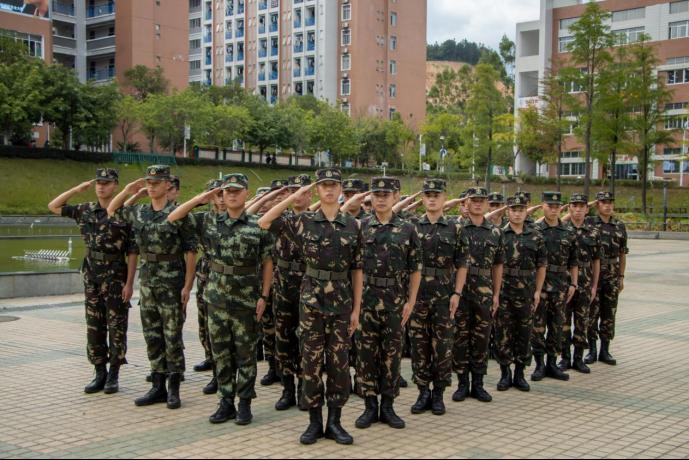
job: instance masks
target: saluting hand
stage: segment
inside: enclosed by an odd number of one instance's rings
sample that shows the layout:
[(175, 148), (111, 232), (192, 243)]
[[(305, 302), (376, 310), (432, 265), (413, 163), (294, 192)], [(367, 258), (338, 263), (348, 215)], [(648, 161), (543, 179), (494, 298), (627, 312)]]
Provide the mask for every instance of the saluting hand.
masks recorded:
[(78, 193), (82, 193), (87, 191), (88, 190), (95, 184), (96, 180), (94, 179), (95, 180), (90, 180), (82, 183), (75, 187), (75, 191)]
[(217, 196), (222, 192), (222, 188), (215, 188), (211, 190), (204, 192), (200, 194), (195, 197), (199, 202), (201, 204), (208, 204), (213, 198)]
[(146, 182), (144, 178), (140, 178), (135, 181), (128, 184), (125, 188), (125, 189), (128, 193), (133, 194), (137, 193), (143, 188), (146, 186)]

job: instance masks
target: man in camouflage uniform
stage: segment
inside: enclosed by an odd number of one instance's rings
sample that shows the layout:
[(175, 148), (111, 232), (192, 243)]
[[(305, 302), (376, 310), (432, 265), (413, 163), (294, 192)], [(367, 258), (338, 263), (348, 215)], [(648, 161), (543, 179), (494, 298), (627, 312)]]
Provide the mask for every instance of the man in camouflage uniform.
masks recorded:
[[(86, 253), (82, 266), (82, 272), (85, 289), (85, 299), (87, 334), (87, 355), (90, 363), (95, 366), (95, 378), (83, 391), (90, 394), (103, 390), (107, 394), (117, 393), (120, 366), (126, 363), (128, 317), (136, 267), (137, 250), (131, 226), (124, 222), (109, 218), (106, 210), (115, 193), (118, 183), (118, 172), (112, 169), (97, 169), (95, 178), (63, 193), (49, 204), (49, 209), (56, 214), (74, 219), (78, 224), (85, 243)], [(72, 205), (66, 204), (72, 197), (91, 188), (95, 184), (97, 201)], [(109, 372), (105, 366), (110, 363)]]
[(629, 252), (626, 227), (623, 223), (614, 217), (614, 208), (615, 196), (610, 192), (598, 192), (597, 197), (597, 204), (598, 216), (588, 218), (586, 222), (599, 230), (601, 244), (601, 270), (597, 296), (591, 307), (588, 335), (590, 351), (585, 364), (591, 364), (596, 361), (596, 352), (598, 335), (600, 334), (601, 348), (598, 360), (608, 365), (616, 365), (616, 361), (610, 353), (610, 343), (615, 337), (615, 320), (619, 297), (624, 288), (624, 280), (626, 268), (626, 257)]
[[(367, 183), (366, 185), (362, 179), (348, 179), (343, 184), (343, 195), (345, 203), (356, 195), (367, 191)], [(367, 216), (367, 212), (361, 204), (358, 209), (351, 209), (346, 211), (351, 215), (357, 219), (360, 220)]]
[(177, 201), (181, 192), (181, 185), (180, 178), (177, 176), (171, 175), (170, 186), (168, 190), (167, 197), (168, 201), (175, 205), (179, 205)]
[[(209, 395), (217, 393), (218, 387), (208, 327), (208, 305), (204, 298), (210, 270), (209, 242), (199, 237), (199, 251), (202, 255), (198, 259), (196, 268), (197, 288), (196, 298), (197, 302), (199, 338), (203, 348), (205, 357), (204, 361), (194, 366), (194, 371), (201, 372), (212, 370), (213, 374), (211, 381), (203, 388), (203, 393)], [(217, 214), (225, 213), (225, 206), (221, 196), (214, 196), (210, 203), (211, 209), (193, 214), (197, 235), (202, 235), (202, 229)], [(207, 191), (218, 189), (222, 186), (223, 180), (213, 180), (208, 183)]]
[(502, 228), (510, 222), (506, 214), (506, 211), (498, 211), (505, 207), (505, 198), (501, 193), (493, 192), (488, 195), (489, 213), (494, 213), (490, 219), (491, 223), (500, 228)]
[[(195, 253), (197, 245), (192, 220), (188, 218), (171, 224), (166, 221), (168, 216), (176, 206), (166, 198), (170, 184), (170, 167), (157, 165), (147, 168), (146, 177), (129, 184), (108, 206), (108, 214), (129, 224), (133, 227), (140, 254), (140, 301), (142, 326), (147, 347), (148, 357), (151, 364), (153, 386), (148, 393), (134, 402), (139, 407), (167, 401), (168, 408), (177, 410), (181, 405), (179, 391), (182, 373), (185, 369), (184, 349), (182, 332), (186, 309), (195, 274)], [(152, 203), (122, 207), (128, 196), (136, 194), (145, 185)], [(169, 374), (169, 384), (166, 391), (165, 383)]]
[[(483, 379), (487, 372), (487, 366), (492, 319), (498, 310), (504, 260), (503, 231), (489, 222), (485, 217), (488, 193), (485, 188), (472, 188), (467, 191), (469, 219), (464, 219), (464, 231), (469, 244), (469, 273), (464, 291), (462, 303), (455, 317), (456, 334), (453, 352), (454, 369), (459, 379), (458, 389), (453, 395), (453, 401), (462, 401), (470, 396), (482, 402), (489, 402), (493, 399), (484, 388)], [(472, 376), (471, 389), (469, 389), (469, 372)]]
[[(299, 440), (304, 444), (312, 444), (324, 436), (341, 444), (353, 444), (353, 439), (341, 425), (341, 412), (349, 397), (350, 387), (348, 354), (351, 336), (358, 327), (363, 283), (363, 248), (360, 224), (352, 215), (341, 213), (338, 199), (342, 190), (341, 170), (329, 168), (317, 171), (317, 184), (322, 208), (316, 212), (306, 212), (289, 218), (288, 223), (298, 243), (306, 265), (306, 273), (301, 285), (300, 316), (300, 330), (304, 384), (301, 404), (309, 408), (310, 424)], [(258, 222), (266, 230), (291, 205), (310, 190), (311, 186), (303, 188), (269, 211)], [(323, 431), (322, 406), (324, 402), (324, 386), (321, 374), (324, 364), (328, 376), (327, 393), (328, 418), (324, 435)]]
[[(524, 376), (524, 371), (531, 363), (530, 339), (533, 328), (533, 313), (540, 303), (541, 291), (546, 277), (547, 252), (542, 235), (536, 230), (524, 224), (526, 216), (526, 200), (521, 196), (515, 196), (507, 199), (509, 223), (503, 227), (505, 255), (504, 275), (499, 309), (496, 317), (495, 332), (497, 348), (497, 357), (501, 370), (501, 378), (497, 386), (497, 391), (506, 391), (512, 386), (521, 391), (529, 391), (530, 388)], [(516, 365), (513, 380), (510, 365)]]
[[(584, 222), (589, 211), (588, 197), (580, 193), (574, 193), (570, 199), (570, 211), (571, 219), (569, 223), (570, 228), (577, 238), (578, 260), (579, 264), (578, 287), (573, 299), (567, 304), (563, 334), (563, 342), (562, 359), (558, 366), (563, 370), (572, 369), (585, 374), (590, 373), (590, 368), (583, 362), (584, 350), (587, 346), (587, 337), (589, 321), (589, 312), (591, 303), (596, 294), (600, 271), (600, 253), (601, 249), (599, 232), (597, 228)], [(574, 344), (574, 360), (571, 359), (571, 348)], [(574, 323), (574, 329), (572, 335), (572, 323)]]
[[(405, 428), (405, 423), (394, 411), (394, 400), (399, 394), (399, 383), (403, 346), (403, 329), (412, 312), (420, 284), (422, 257), (419, 236), (413, 223), (405, 221), (393, 212), (399, 180), (389, 177), (372, 179), (373, 213), (362, 220), (362, 232), (365, 244), (364, 255), (364, 289), (361, 322), (357, 336), (358, 351), (357, 362), (357, 378), (360, 395), (365, 398), (365, 411), (356, 421), (356, 428), (367, 428), (379, 420), (396, 429)], [(381, 395), (380, 416), (378, 395)]]
[[(532, 343), (532, 347), (536, 363), (536, 368), (531, 377), (532, 381), (541, 381), (545, 376), (564, 381), (569, 380), (569, 375), (563, 372), (557, 365), (556, 358), (562, 347), (562, 333), (566, 306), (572, 299), (577, 289), (578, 278), (577, 237), (566, 224), (562, 223), (559, 217), (562, 205), (562, 196), (560, 192), (544, 192), (542, 201), (545, 219), (534, 226), (543, 235), (548, 254), (548, 265), (544, 291), (542, 295), (543, 300), (536, 310)], [(547, 365), (543, 360), (547, 354)]]
[(521, 197), (526, 203), (527, 211), (527, 216), (524, 222), (525, 226), (534, 226), (536, 222), (531, 213), (528, 212), (528, 210), (532, 202), (532, 196), (531, 192), (523, 191), (519, 191), (514, 195)]
[[(206, 203), (221, 193), (227, 212), (210, 215), (200, 229), (199, 237), (207, 242), (210, 271), (204, 297), (209, 307), (209, 329), (213, 354), (216, 365), (220, 402), (217, 411), (208, 419), (212, 424), (223, 423), (234, 418), (237, 425), (248, 425), (252, 422), (251, 403), (256, 396), (255, 387), (257, 371), (257, 347), (259, 326), (270, 292), (273, 268), (271, 256), (273, 241), (272, 237), (257, 225), (258, 217), (244, 212), (248, 191), (248, 178), (242, 174), (231, 174), (225, 177), (221, 188), (202, 193), (183, 205), (170, 215), (169, 220), (174, 221), (183, 218), (196, 207)], [(239, 407), (235, 410), (234, 402), (236, 395), (240, 398)]]
[(458, 307), (467, 276), (468, 243), (457, 220), (446, 217), (443, 213), (447, 199), (446, 182), (441, 179), (425, 179), (423, 187), (423, 202), (426, 214), (415, 220), (422, 247), (423, 263), (422, 276), (418, 300), (411, 317), (409, 324), (413, 373), (413, 378), (419, 391), (418, 399), (411, 409), (412, 414), (421, 414), (430, 409), (434, 415), (442, 415), (446, 412), (443, 397), (445, 389), (451, 385), (453, 336), (454, 330), (453, 319)]

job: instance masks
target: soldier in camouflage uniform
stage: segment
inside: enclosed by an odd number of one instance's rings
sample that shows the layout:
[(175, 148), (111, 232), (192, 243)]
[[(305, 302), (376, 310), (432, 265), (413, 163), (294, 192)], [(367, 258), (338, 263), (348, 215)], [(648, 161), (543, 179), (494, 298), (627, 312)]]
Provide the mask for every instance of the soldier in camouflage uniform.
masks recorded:
[(616, 361), (610, 353), (610, 343), (615, 337), (615, 318), (618, 304), (619, 294), (623, 291), (626, 266), (626, 257), (629, 252), (626, 227), (623, 223), (614, 217), (614, 206), (615, 196), (610, 192), (598, 192), (597, 197), (597, 203), (598, 217), (588, 217), (587, 223), (598, 229), (601, 241), (601, 270), (597, 296), (591, 307), (588, 335), (590, 351), (585, 364), (591, 364), (596, 361), (597, 341), (599, 333), (601, 341), (601, 349), (597, 359), (606, 364), (616, 365)]
[[(200, 230), (199, 238), (207, 242), (210, 271), (205, 297), (209, 310), (209, 329), (218, 382), (220, 402), (217, 411), (208, 419), (212, 424), (223, 423), (234, 418), (237, 425), (248, 425), (252, 422), (251, 401), (256, 397), (255, 388), (257, 369), (256, 350), (261, 317), (265, 311), (272, 281), (273, 266), (271, 256), (273, 238), (257, 225), (258, 217), (244, 212), (248, 191), (248, 180), (244, 174), (231, 174), (225, 177), (221, 188), (202, 193), (178, 208), (170, 217), (171, 221), (183, 218), (197, 206), (206, 203), (221, 192), (227, 212), (210, 215)], [(240, 398), (239, 407), (235, 410), (234, 401), (236, 396)]]
[[(175, 205), (166, 198), (170, 184), (170, 167), (157, 165), (147, 168), (146, 177), (129, 184), (108, 206), (108, 214), (129, 224), (133, 227), (140, 254), (140, 301), (142, 326), (152, 373), (153, 388), (145, 395), (134, 402), (140, 407), (166, 401), (169, 409), (178, 409), (181, 405), (179, 391), (182, 374), (185, 370), (184, 349), (182, 332), (186, 309), (195, 274), (195, 253), (197, 246), (193, 222), (188, 218), (172, 224), (167, 222), (168, 215), (175, 209)], [(152, 203), (122, 207), (128, 196), (135, 194), (146, 185)], [(165, 383), (169, 374), (169, 384), (166, 391)]]
[[(528, 210), (532, 201), (532, 196), (530, 192), (524, 191), (520, 191), (515, 194), (515, 196), (518, 196), (527, 202), (526, 203), (527, 209)], [(524, 222), (526, 226), (534, 226), (536, 222), (532, 215), (527, 211), (527, 217)]]
[[(217, 393), (218, 388), (215, 368), (212, 356), (212, 351), (208, 326), (208, 305), (204, 298), (210, 270), (209, 246), (207, 241), (199, 237), (199, 251), (202, 255), (198, 259), (196, 268), (197, 288), (196, 298), (197, 303), (199, 334), (200, 341), (204, 350), (205, 357), (204, 361), (194, 366), (194, 371), (201, 372), (212, 370), (213, 374), (211, 381), (203, 388), (203, 393), (209, 395)], [(202, 229), (207, 224), (206, 220), (211, 220), (215, 214), (221, 214), (225, 212), (225, 206), (221, 196), (214, 196), (210, 203), (211, 209), (207, 211), (195, 213), (193, 216), (197, 235), (202, 235)], [(207, 187), (207, 191), (221, 188), (223, 180), (213, 180), (208, 183)]]
[(500, 228), (502, 228), (510, 222), (506, 214), (506, 210), (500, 211), (504, 207), (506, 202), (504, 196), (500, 193), (494, 192), (489, 194), (488, 198), (489, 208), (489, 213), (495, 213), (490, 219), (491, 223)]
[[(343, 184), (343, 192), (344, 202), (346, 202), (356, 195), (367, 191), (367, 185), (361, 179), (348, 179)], [(368, 215), (362, 204), (357, 208), (348, 210), (348, 213), (357, 219), (360, 220)], [(356, 364), (352, 363), (352, 367)]]
[[(97, 169), (95, 179), (81, 184), (60, 195), (49, 204), (49, 209), (56, 214), (74, 219), (79, 226), (86, 248), (86, 253), (82, 266), (82, 272), (85, 289), (85, 301), (87, 332), (87, 355), (90, 363), (95, 366), (95, 379), (84, 388), (85, 393), (95, 393), (103, 390), (107, 394), (117, 393), (120, 366), (126, 363), (128, 317), (136, 267), (137, 250), (131, 226), (124, 222), (109, 218), (106, 210), (118, 186), (118, 172), (112, 169)], [(72, 205), (67, 204), (70, 198), (91, 188), (95, 183), (97, 201)], [(109, 372), (106, 366), (109, 362)]]
[[(467, 191), (469, 219), (464, 219), (464, 231), (469, 243), (469, 272), (461, 306), (455, 316), (456, 334), (453, 352), (454, 369), (459, 379), (458, 389), (453, 395), (453, 401), (462, 401), (470, 396), (482, 402), (489, 402), (493, 399), (484, 388), (483, 379), (487, 372), (487, 366), (492, 319), (498, 310), (504, 260), (503, 231), (489, 222), (485, 217), (488, 193), (485, 188), (472, 188)], [(469, 373), (472, 373), (471, 388), (469, 390)]]
[(179, 176), (171, 175), (170, 186), (168, 190), (167, 197), (168, 201), (172, 203), (176, 206), (178, 205), (178, 199), (181, 192), (181, 184)]
[[(358, 351), (357, 362), (357, 377), (359, 393), (365, 400), (365, 412), (356, 420), (356, 427), (363, 429), (380, 420), (393, 428), (400, 429), (405, 427), (405, 423), (394, 411), (394, 400), (399, 394), (399, 384), (403, 346), (403, 329), (413, 310), (420, 282), (422, 264), (421, 243), (416, 229), (413, 223), (405, 221), (393, 212), (399, 181), (393, 178), (373, 178), (371, 185), (374, 213), (362, 220), (362, 232), (365, 244), (364, 255), (364, 286), (361, 322), (357, 336)], [(378, 395), (381, 395), (380, 416)]]
[[(341, 412), (349, 397), (350, 389), (348, 356), (351, 336), (358, 327), (361, 303), (363, 276), (363, 248), (360, 223), (350, 215), (340, 212), (338, 200), (341, 193), (341, 172), (337, 169), (322, 169), (317, 172), (318, 179), (317, 184), (322, 208), (316, 212), (307, 212), (290, 217), (287, 222), (295, 236), (306, 265), (306, 273), (301, 285), (300, 316), (300, 330), (304, 384), (301, 404), (309, 408), (310, 424), (299, 440), (304, 444), (312, 444), (324, 436), (341, 444), (353, 444), (353, 439), (341, 425)], [(310, 190), (311, 186), (303, 188), (272, 209), (260, 219), (259, 224), (266, 229), (291, 205)], [(324, 386), (321, 374), (324, 368), (328, 376), (327, 393), (328, 418), (324, 435), (323, 431), (322, 406), (324, 402)]]
[[(579, 264), (578, 287), (573, 299), (567, 304), (563, 334), (563, 342), (562, 359), (558, 366), (563, 370), (572, 369), (585, 374), (590, 373), (590, 368), (583, 362), (584, 350), (587, 346), (587, 337), (589, 321), (589, 311), (592, 300), (596, 295), (600, 271), (600, 254), (601, 248), (599, 232), (597, 228), (584, 222), (589, 211), (588, 197), (579, 193), (574, 193), (570, 199), (570, 209), (571, 219), (569, 223), (570, 228), (577, 238), (578, 260)], [(571, 348), (574, 344), (574, 360), (571, 359)], [(572, 335), (572, 323), (574, 323), (574, 329)]]
[[(577, 237), (559, 218), (562, 205), (562, 196), (560, 192), (543, 192), (543, 202), (545, 219), (534, 226), (543, 235), (548, 253), (548, 265), (544, 291), (542, 295), (543, 300), (536, 310), (532, 343), (532, 347), (537, 366), (531, 377), (532, 381), (541, 381), (545, 376), (564, 381), (569, 380), (569, 375), (563, 372), (557, 365), (556, 358), (562, 347), (562, 331), (564, 322), (566, 305), (571, 301), (577, 289), (578, 278)], [(543, 360), (547, 354), (547, 365)]]
[[(530, 388), (524, 376), (524, 371), (531, 363), (531, 354), (530, 341), (533, 328), (533, 314), (540, 302), (541, 292), (546, 277), (547, 252), (542, 235), (536, 230), (524, 224), (526, 216), (526, 200), (521, 196), (515, 196), (507, 199), (509, 223), (503, 227), (505, 254), (504, 276), (500, 298), (500, 305), (496, 318), (495, 330), (497, 349), (497, 357), (501, 370), (501, 378), (497, 386), (497, 391), (506, 391), (512, 386), (521, 391), (529, 391)], [(514, 379), (509, 367), (515, 365)]]
[(441, 179), (426, 179), (423, 186), (423, 203), (427, 213), (415, 221), (422, 246), (423, 263), (422, 276), (418, 300), (411, 317), (409, 325), (410, 330), (413, 377), (419, 391), (418, 399), (411, 409), (412, 414), (420, 414), (430, 410), (436, 415), (442, 415), (446, 412), (443, 397), (445, 389), (451, 384), (452, 364), (452, 350), (454, 335), (453, 319), (458, 307), (467, 276), (468, 243), (457, 220), (449, 218), (443, 214), (447, 198), (445, 181)]

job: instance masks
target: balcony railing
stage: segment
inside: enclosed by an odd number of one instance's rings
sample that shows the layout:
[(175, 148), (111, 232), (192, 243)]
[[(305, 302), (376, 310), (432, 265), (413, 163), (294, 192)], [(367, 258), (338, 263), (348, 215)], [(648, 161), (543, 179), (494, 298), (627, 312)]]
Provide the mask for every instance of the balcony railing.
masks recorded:
[(94, 81), (106, 81), (114, 78), (116, 73), (114, 68), (101, 68), (103, 69), (90, 70), (89, 73), (88, 79)]
[(67, 15), (72, 16), (74, 16), (74, 5), (72, 4), (67, 4), (55, 1), (52, 5), (52, 9), (54, 13), (58, 13)]
[(294, 28), (301, 28), (302, 24), (301, 18), (298, 18), (294, 20)]
[(202, 28), (200, 27), (193, 27), (189, 29), (189, 31), (190, 35), (199, 34), (203, 33), (202, 32)]
[(267, 57), (267, 49), (259, 49), (258, 53), (258, 57), (260, 58), (264, 58)]
[(89, 6), (87, 10), (87, 17), (90, 18), (114, 14), (115, 12), (115, 6), (114, 2), (103, 5), (93, 6)]
[(270, 80), (277, 80), (278, 78), (278, 71), (272, 71), (270, 74)]
[(101, 49), (115, 46), (115, 35), (91, 40), (87, 40), (87, 50), (89, 51)]
[(277, 96), (271, 96), (270, 99), (270, 103), (271, 105), (275, 105), (277, 102)]
[(226, 54), (225, 61), (228, 62), (233, 62), (234, 58), (233, 54)]
[(301, 68), (295, 68), (293, 72), (293, 76), (296, 77), (300, 77), (301, 75)]
[(315, 75), (315, 67), (311, 67), (313, 68), (307, 68), (305, 72), (306, 77), (307, 76), (311, 76)]
[(244, 59), (244, 53), (242, 52), (238, 52), (237, 57), (237, 61), (243, 61)]
[(279, 51), (277, 47), (273, 47), (272, 49), (271, 47), (271, 56), (277, 56)]
[(238, 29), (236, 32), (236, 38), (240, 38), (244, 37), (244, 29), (242, 28), (243, 29)]
[(227, 40), (231, 40), (233, 37), (233, 32), (231, 30), (227, 30), (225, 34), (225, 39)]
[(208, 34), (204, 36), (204, 43), (211, 43), (212, 41), (212, 35), (210, 34)]
[(200, 4), (197, 5), (189, 7), (189, 11), (190, 15), (195, 14), (201, 12), (202, 8)]
[(206, 10), (205, 15), (205, 20), (212, 20), (212, 10)]
[(232, 7), (227, 7), (225, 13), (226, 16), (230, 16), (234, 15), (234, 8)]
[(259, 10), (263, 10), (267, 9), (268, 5), (268, 2), (266, 1), (261, 1), (260, 3), (259, 1), (258, 8)]
[(53, 42), (55, 46), (59, 46), (65, 48), (76, 49), (76, 40), (73, 38), (54, 35), (53, 38)]
[(269, 28), (270, 32), (277, 32), (278, 30), (278, 24), (276, 23), (271, 23)]
[(314, 26), (316, 21), (315, 18), (316, 17), (305, 18), (305, 27)]
[(239, 4), (238, 8), (238, 12), (236, 13), (239, 15), (244, 14), (244, 9), (245, 9), (243, 4)]
[(266, 76), (265, 73), (260, 73), (258, 76), (258, 80), (260, 81), (264, 81), (266, 80)]
[(308, 42), (307, 47), (307, 51), (314, 51), (315, 49), (315, 42)]
[(258, 28), (258, 33), (261, 34), (265, 34), (266, 30), (265, 24), (260, 24)]
[(296, 53), (300, 53), (304, 51), (304, 47), (303, 44), (295, 44), (294, 47), (294, 52)]
[(202, 50), (200, 47), (198, 48), (190, 48), (189, 52), (190, 56), (193, 56), (201, 54)]
[(205, 65), (212, 65), (212, 58), (208, 56), (206, 56), (205, 59)]

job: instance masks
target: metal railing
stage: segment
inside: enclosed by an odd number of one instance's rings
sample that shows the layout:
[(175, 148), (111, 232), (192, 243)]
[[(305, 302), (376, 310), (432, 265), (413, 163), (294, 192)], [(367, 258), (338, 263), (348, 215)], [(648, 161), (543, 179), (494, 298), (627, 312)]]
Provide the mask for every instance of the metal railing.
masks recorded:
[(110, 47), (114, 47), (116, 43), (115, 36), (110, 36), (89, 40), (87, 42), (87, 50), (89, 51), (106, 48)]
[(316, 46), (315, 42), (309, 42), (307, 45), (307, 51), (314, 51)]
[(52, 5), (52, 11), (55, 13), (66, 14), (64, 15), (74, 16), (74, 5), (72, 4), (67, 4), (55, 1), (54, 1)]
[(104, 69), (90, 70), (88, 75), (88, 79), (94, 81), (106, 81), (114, 78), (116, 73), (114, 68), (102, 68)]
[(138, 153), (120, 152), (113, 152), (113, 159), (116, 163), (137, 164), (153, 164), (176, 165), (176, 158), (171, 155), (162, 155)]
[(76, 49), (76, 40), (73, 38), (54, 35), (53, 37), (53, 41), (54, 45), (63, 47), (65, 48)]
[(315, 17), (310, 17), (312, 18), (306, 18), (305, 21), (305, 27), (314, 26), (316, 21)]
[(115, 14), (115, 4), (116, 3), (112, 2), (104, 5), (89, 6), (87, 10), (87, 17), (90, 18), (101, 16)]

